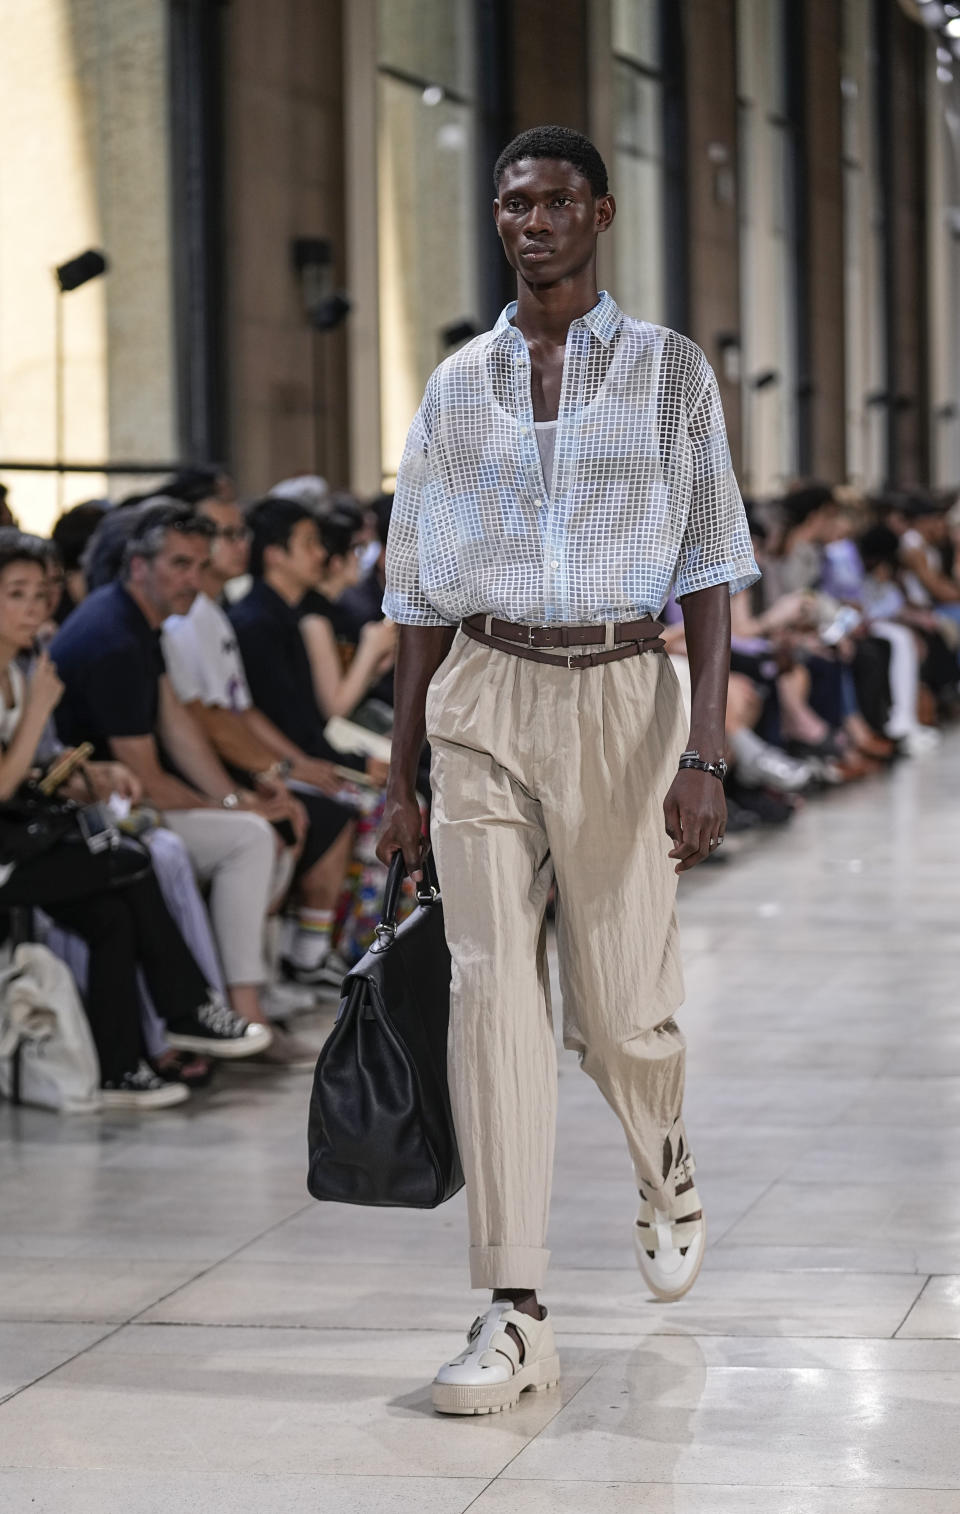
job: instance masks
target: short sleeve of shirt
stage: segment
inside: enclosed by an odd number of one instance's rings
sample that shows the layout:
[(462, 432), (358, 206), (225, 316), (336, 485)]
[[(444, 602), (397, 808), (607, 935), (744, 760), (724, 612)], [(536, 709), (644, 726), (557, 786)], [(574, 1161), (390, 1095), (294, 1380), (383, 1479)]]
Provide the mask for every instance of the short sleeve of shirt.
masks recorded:
[(727, 583), (732, 595), (752, 585), (760, 576), (752, 549), (745, 511), (733, 470), (717, 382), (710, 364), (702, 357), (702, 367), (694, 379), (688, 418), (688, 440), (692, 469), (692, 490), (690, 508), (676, 569), (675, 592), (678, 599), (702, 589)]
[(172, 617), (164, 625), (162, 644), (167, 671), (178, 699), (185, 704), (204, 700), (201, 673), (189, 624), (185, 617)]
[(429, 429), (430, 387), (411, 425), (398, 473), (387, 544), (386, 567), (386, 584), (383, 606), (383, 614), (397, 623), (424, 626), (444, 626), (452, 623), (440, 615), (424, 594), (421, 582), (419, 556), (419, 527), (423, 493), (427, 476), (427, 462), (430, 443)]
[(250, 709), (252, 701), (248, 682), (234, 627), (221, 607), (205, 597), (199, 597), (186, 617), (171, 617), (165, 624), (163, 644), (170, 676), (179, 697), (184, 703), (198, 701), (209, 707), (220, 707), (237, 713)]

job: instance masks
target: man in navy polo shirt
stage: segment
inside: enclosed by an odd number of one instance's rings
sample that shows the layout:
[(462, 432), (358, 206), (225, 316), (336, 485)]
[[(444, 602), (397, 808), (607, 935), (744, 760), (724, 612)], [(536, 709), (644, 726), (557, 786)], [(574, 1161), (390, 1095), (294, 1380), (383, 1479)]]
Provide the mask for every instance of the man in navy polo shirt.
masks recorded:
[(95, 591), (70, 615), (51, 645), (51, 654), (66, 689), (56, 715), (59, 737), (68, 744), (92, 741), (97, 756), (124, 762), (139, 778), (146, 801), (164, 813), (164, 823), (184, 840), (199, 876), (210, 884), (211, 917), (233, 1011), (244, 1020), (265, 1023), (259, 992), (266, 976), (263, 957), (264, 924), (272, 893), (276, 850), (269, 805), (238, 791), (204, 735), (179, 703), (166, 675), (159, 633), (165, 616), (187, 611), (198, 589), (198, 577), (209, 550), (209, 525), (178, 501), (157, 501), (140, 510), (128, 541), (120, 580)]

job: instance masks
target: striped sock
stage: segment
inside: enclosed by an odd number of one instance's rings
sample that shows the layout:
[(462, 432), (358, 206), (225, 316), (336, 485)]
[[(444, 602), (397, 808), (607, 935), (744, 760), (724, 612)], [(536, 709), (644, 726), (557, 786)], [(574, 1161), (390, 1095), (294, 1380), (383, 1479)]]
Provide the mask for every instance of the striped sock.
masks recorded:
[(314, 969), (329, 952), (332, 942), (332, 934), (335, 915), (333, 910), (314, 910), (301, 908), (297, 913), (297, 926), (291, 949), (291, 958), (296, 966), (307, 969)]

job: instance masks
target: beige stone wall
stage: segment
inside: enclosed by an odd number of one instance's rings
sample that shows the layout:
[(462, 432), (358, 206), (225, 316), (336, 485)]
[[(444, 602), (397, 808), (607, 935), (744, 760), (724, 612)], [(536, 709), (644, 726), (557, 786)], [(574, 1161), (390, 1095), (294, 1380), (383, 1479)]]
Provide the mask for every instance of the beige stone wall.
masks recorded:
[[(92, 246), (105, 249), (111, 264), (109, 275), (64, 296), (64, 455), (69, 461), (164, 460), (176, 453), (170, 262), (165, 6), (158, 0), (29, 0), (0, 0), (0, 131), (4, 143), (0, 196), (0, 457), (12, 460), (55, 460), (55, 266)], [(11, 473), (0, 475), (11, 490), (11, 504), (24, 523), (44, 530), (62, 507), (108, 489), (104, 475), (71, 474), (59, 483), (54, 475)], [(127, 483), (114, 480), (114, 493)]]

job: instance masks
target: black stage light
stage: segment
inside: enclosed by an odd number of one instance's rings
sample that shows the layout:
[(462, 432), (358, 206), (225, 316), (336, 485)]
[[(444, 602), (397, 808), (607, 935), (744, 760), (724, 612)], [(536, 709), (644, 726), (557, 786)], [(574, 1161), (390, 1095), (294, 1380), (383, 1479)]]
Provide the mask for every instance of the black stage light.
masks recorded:
[(103, 253), (94, 249), (90, 249), (54, 269), (61, 292), (68, 292), (105, 273), (108, 269), (108, 261)]

